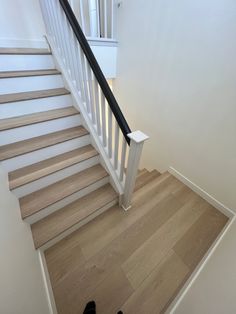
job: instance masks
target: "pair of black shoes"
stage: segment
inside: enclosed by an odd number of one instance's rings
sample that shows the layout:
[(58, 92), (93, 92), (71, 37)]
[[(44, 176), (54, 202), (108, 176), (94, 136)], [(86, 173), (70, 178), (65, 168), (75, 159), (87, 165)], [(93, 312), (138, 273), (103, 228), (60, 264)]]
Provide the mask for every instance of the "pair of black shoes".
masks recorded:
[[(94, 301), (90, 301), (86, 306), (84, 310), (83, 314), (96, 314), (96, 303)], [(116, 314), (122, 314), (124, 313), (120, 311)]]

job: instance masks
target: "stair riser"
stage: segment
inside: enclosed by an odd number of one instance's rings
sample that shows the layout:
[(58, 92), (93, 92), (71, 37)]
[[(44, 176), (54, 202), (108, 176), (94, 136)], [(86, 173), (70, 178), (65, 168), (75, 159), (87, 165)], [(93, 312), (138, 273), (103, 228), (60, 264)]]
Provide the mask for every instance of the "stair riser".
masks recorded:
[(75, 193), (52, 205), (51, 205), (44, 209), (25, 219), (23, 220), (25, 221), (31, 224), (32, 224), (41, 219), (71, 203), (103, 186), (109, 182), (109, 177), (106, 177), (102, 179)]
[(66, 141), (65, 142), (54, 145), (35, 151), (12, 158), (1, 162), (1, 167), (5, 169), (7, 172), (15, 170), (38, 162), (64, 153), (89, 144), (90, 142), (90, 135), (86, 135), (81, 137)]
[(40, 123), (38, 123), (22, 127), (12, 129), (3, 131), (0, 131), (0, 146), (21, 141), (43, 135), (70, 128), (81, 125), (81, 118), (79, 114), (77, 115), (57, 119)]
[(118, 203), (118, 199), (115, 199), (115, 200), (107, 204), (101, 208), (97, 210), (92, 214), (87, 217), (81, 221), (65, 231), (56, 237), (46, 243), (39, 248), (44, 251), (45, 250), (49, 248), (61, 240), (77, 230), (97, 217), (109, 209), (114, 206)]
[(17, 71), (36, 70), (47, 69), (51, 69), (55, 68), (55, 66), (54, 61), (51, 55), (0, 55), (0, 71)]
[(72, 105), (72, 100), (71, 95), (61, 95), (63, 96), (50, 97), (32, 100), (23, 101), (19, 102), (15, 102), (4, 104), (0, 104), (0, 118), (2, 119), (14, 117), (33, 113), (51, 110), (56, 109), (64, 108)]
[(25, 92), (40, 90), (52, 89), (56, 88), (60, 88), (64, 87), (64, 84), (61, 75), (49, 75), (45, 76), (26, 77), (16, 78), (7, 78), (5, 79), (1, 78), (0, 81), (0, 95), (5, 94), (9, 94)]
[(99, 163), (99, 156), (96, 156), (89, 159), (59, 171), (52, 174), (39, 179), (25, 185), (12, 190), (13, 193), (19, 198), (34, 192), (52, 184), (64, 179), (65, 178), (75, 174), (95, 165)]

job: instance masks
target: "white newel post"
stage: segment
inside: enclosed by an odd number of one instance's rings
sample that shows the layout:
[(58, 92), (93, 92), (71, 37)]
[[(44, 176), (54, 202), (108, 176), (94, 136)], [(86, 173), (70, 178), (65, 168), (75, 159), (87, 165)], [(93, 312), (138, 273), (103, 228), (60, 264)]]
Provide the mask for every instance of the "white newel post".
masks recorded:
[(131, 141), (130, 142), (130, 147), (128, 161), (126, 176), (124, 191), (124, 193), (122, 201), (122, 207), (126, 210), (128, 210), (131, 206), (131, 200), (135, 185), (136, 178), (138, 170), (141, 155), (144, 142), (144, 141), (148, 139), (149, 137), (140, 131), (136, 131), (129, 134), (128, 135)]

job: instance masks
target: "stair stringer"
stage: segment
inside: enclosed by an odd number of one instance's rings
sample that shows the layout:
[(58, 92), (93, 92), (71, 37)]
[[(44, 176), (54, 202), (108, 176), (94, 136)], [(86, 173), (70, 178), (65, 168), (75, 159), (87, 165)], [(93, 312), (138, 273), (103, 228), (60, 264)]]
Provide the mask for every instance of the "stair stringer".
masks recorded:
[(101, 145), (101, 136), (98, 135), (94, 125), (91, 122), (84, 108), (83, 102), (81, 98), (80, 94), (75, 86), (73, 81), (71, 80), (68, 72), (58, 52), (58, 51), (50, 37), (47, 35), (46, 37), (49, 44), (56, 67), (61, 73), (65, 86), (71, 93), (72, 99), (74, 100), (73, 105), (79, 110), (81, 115), (82, 125), (89, 131), (91, 139), (91, 143), (100, 154), (100, 161), (110, 176), (110, 182), (111, 184), (119, 195), (119, 196), (123, 195), (124, 191), (124, 187), (122, 183), (118, 180), (116, 171), (114, 169), (111, 162), (107, 156), (106, 148)]

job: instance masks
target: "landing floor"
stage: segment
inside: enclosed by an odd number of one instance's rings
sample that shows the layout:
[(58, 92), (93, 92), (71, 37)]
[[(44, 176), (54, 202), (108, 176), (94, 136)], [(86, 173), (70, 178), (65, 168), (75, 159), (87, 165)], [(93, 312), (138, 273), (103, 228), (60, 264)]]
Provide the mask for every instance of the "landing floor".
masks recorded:
[(97, 314), (116, 314), (118, 310), (122, 310), (125, 314), (149, 314), (164, 313), (167, 308), (224, 227), (229, 219), (202, 199), (175, 178), (169, 174), (164, 174), (151, 180), (134, 193), (132, 210), (125, 212), (118, 207), (114, 207), (79, 230), (75, 232), (46, 251), (45, 254), (57, 307), (59, 314), (81, 314), (86, 303), (90, 300), (95, 300), (97, 304)]

